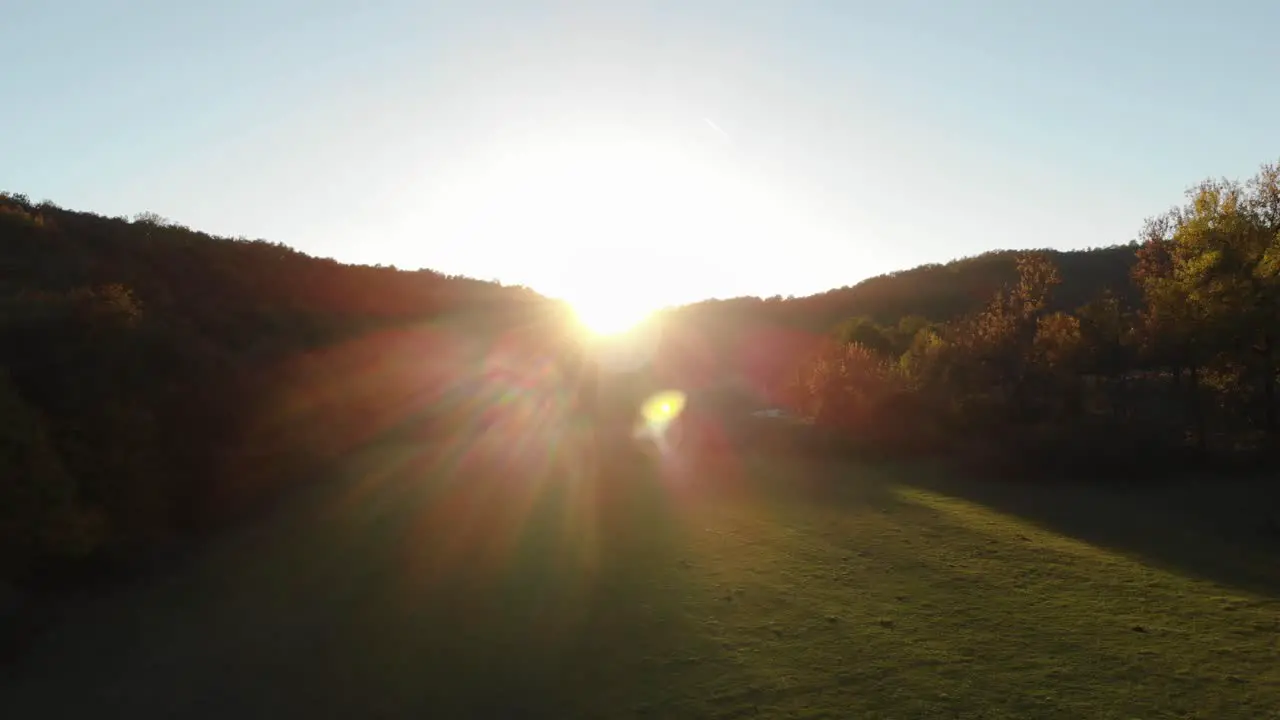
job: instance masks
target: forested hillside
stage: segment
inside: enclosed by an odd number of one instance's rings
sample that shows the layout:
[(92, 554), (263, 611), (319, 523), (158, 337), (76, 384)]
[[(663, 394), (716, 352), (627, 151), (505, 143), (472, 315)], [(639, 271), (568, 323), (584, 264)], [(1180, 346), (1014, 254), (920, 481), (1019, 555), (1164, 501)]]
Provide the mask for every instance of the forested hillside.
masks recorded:
[[(746, 317), (768, 317), (773, 321), (821, 332), (852, 316), (863, 316), (884, 324), (893, 324), (906, 317), (917, 316), (933, 321), (945, 321), (982, 308), (991, 295), (1016, 280), (1018, 251), (1000, 250), (943, 264), (932, 264), (870, 278), (856, 284), (805, 297), (740, 298), (708, 301), (687, 307), (687, 311), (714, 314), (736, 313)], [(1112, 289), (1131, 301), (1137, 299), (1128, 279), (1136, 258), (1137, 242), (1077, 251), (1039, 250), (1059, 268), (1063, 283), (1054, 295), (1052, 309), (1073, 309), (1089, 301), (1105, 289)]]
[[(898, 358), (907, 350), (919, 330), (954, 321), (981, 310), (996, 293), (1017, 282), (1019, 251), (994, 251), (944, 264), (932, 264), (868, 279), (854, 285), (804, 297), (747, 297), (704, 301), (673, 310), (668, 316), (685, 360), (703, 358), (702, 364), (747, 375), (760, 392), (779, 402), (782, 386), (792, 382), (792, 370), (829, 338), (860, 343)], [(1061, 282), (1047, 299), (1049, 311), (1072, 311), (1109, 290), (1126, 309), (1134, 309), (1140, 295), (1129, 279), (1139, 245), (1132, 243), (1081, 251), (1042, 250), (1039, 254), (1057, 267)]]
[[(800, 410), (847, 442), (881, 452), (940, 452), (966, 459), (985, 474), (1002, 468), (1023, 478), (1052, 471), (1092, 478), (1104, 473), (1130, 479), (1211, 463), (1271, 467), (1280, 446), (1280, 411), (1275, 398), (1280, 335), (1280, 165), (1268, 164), (1247, 181), (1206, 181), (1189, 190), (1185, 202), (1143, 224), (1137, 245), (1082, 254), (1019, 253), (1011, 282), (980, 304), (940, 313), (936, 297), (958, 298), (966, 263), (957, 264), (945, 291), (921, 282), (910, 302), (905, 289), (872, 294), (870, 287), (892, 288), (889, 278), (819, 297), (777, 303), (777, 314), (814, 312), (842, 295), (865, 303), (805, 358), (779, 389)], [(978, 277), (997, 277), (997, 254), (970, 261), (968, 266), (989, 268)], [(947, 267), (911, 271), (922, 276), (949, 276)], [(903, 319), (886, 309), (893, 307), (925, 316)]]
[[(538, 370), (542, 385), (494, 384), (500, 373), (562, 366), (576, 351), (565, 308), (528, 290), (435, 273), (338, 264), (267, 242), (212, 237), (155, 217), (107, 218), (3, 194), (0, 198), (0, 549), (0, 570), (10, 577), (132, 557), (236, 518), (360, 444), (394, 432), (424, 438), (457, 430), (487, 393), (565, 394), (568, 373)], [(1001, 252), (895, 273), (810, 297), (710, 301), (666, 312), (663, 361), (677, 366), (676, 381), (689, 386), (733, 373), (770, 402), (789, 404), (848, 447), (912, 457), (941, 452), (986, 471), (1003, 467), (1028, 476), (1056, 469), (1158, 472), (1161, 460), (1267, 459), (1280, 444), (1276, 386), (1280, 330), (1280, 170), (1269, 164), (1248, 182), (1204, 182), (1168, 214), (1150, 220), (1132, 244), (1075, 252)]]
[(0, 567), (5, 575), (134, 558), (198, 530), (224, 523), (276, 494), (361, 438), (441, 412), (444, 386), (457, 383), (463, 367), (479, 373), (484, 358), (528, 356), (561, 339), (564, 308), (524, 289), (422, 271), (338, 264), (267, 242), (211, 237), (145, 213), (129, 221), (34, 204), (18, 194), (0, 196), (0, 514)]

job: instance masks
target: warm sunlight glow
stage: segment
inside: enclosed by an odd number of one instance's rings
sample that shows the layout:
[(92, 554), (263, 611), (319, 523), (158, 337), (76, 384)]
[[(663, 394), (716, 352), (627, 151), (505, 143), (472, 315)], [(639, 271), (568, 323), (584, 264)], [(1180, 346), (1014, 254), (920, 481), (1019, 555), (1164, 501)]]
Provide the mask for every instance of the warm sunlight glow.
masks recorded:
[[(778, 254), (765, 251), (778, 239), (813, 235), (805, 227), (813, 214), (802, 211), (752, 157), (694, 115), (670, 133), (642, 133), (618, 127), (586, 125), (568, 130), (537, 132), (496, 142), (452, 171), (431, 205), (414, 209), (441, 229), (433, 234), (455, 239), (443, 252), (482, 258), (489, 277), (513, 277), (546, 294), (567, 299), (576, 306), (584, 323), (597, 332), (616, 334), (656, 308), (715, 296), (726, 297), (752, 292), (736, 280), (753, 265), (777, 266)], [(733, 257), (733, 271), (727, 270), (727, 257)]]
[(574, 304), (575, 314), (584, 327), (596, 335), (606, 336), (620, 334), (631, 329), (649, 316), (650, 312), (634, 306), (614, 305), (603, 302)]

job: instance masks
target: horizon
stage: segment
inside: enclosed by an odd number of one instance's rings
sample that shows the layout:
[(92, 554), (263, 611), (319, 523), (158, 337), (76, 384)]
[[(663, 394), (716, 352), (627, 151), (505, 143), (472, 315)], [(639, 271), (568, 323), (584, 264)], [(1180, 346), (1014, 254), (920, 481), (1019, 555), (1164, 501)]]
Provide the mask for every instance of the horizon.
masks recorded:
[(136, 2), (59, 2), (17, 8), (0, 31), (0, 58), (18, 71), (0, 81), (0, 93), (23, 100), (19, 111), (0, 117), (0, 189), (108, 216), (153, 212), (213, 236), (261, 238), (346, 263), (423, 269), (522, 286), (578, 304), (608, 302), (631, 314), (708, 299), (813, 295), (885, 274), (1001, 250), (1073, 250), (1126, 244), (1147, 218), (1172, 206), (1186, 189), (1206, 177), (1244, 177), (1277, 154), (1265, 120), (1280, 115), (1280, 93), (1259, 82), (1280, 58), (1265, 29), (1280, 21), (1280, 8), (1238, 1), (1206, 18), (1192, 2), (1075, 3), (1034, 8), (988, 0), (924, 12), (922, 3), (770, 7), (763, 3), (657, 3), (641, 8), (590, 10), (571, 3), (500, 2), (484, 10), (393, 2), (376, 11), (282, 1), (154, 11)]
[[(803, 294), (773, 295), (755, 294), (701, 297), (690, 301), (655, 307), (645, 317), (664, 310), (702, 303), (741, 300), (767, 300), (777, 297), (787, 300), (807, 298), (857, 286), (866, 282), (930, 267), (942, 267), (986, 256), (1029, 252), (1084, 253), (1134, 246), (1137, 240), (1130, 240), (1114, 244), (1062, 249), (1045, 247), (1009, 248), (994, 248), (967, 255), (940, 260), (928, 261), (908, 267), (892, 269), (843, 285), (820, 289)], [(328, 256), (316, 255), (299, 248), (291, 248), (313, 259), (334, 261), (349, 267), (383, 267), (397, 272), (412, 273), (425, 272), (463, 280), (497, 284), (508, 288), (529, 290), (550, 300), (566, 300), (542, 292), (525, 284), (462, 274), (447, 273), (431, 267), (406, 268), (388, 264), (349, 262)], [(60, 210), (73, 213), (93, 213), (94, 211), (65, 206), (50, 198), (37, 201), (22, 193), (0, 189), (0, 196), (22, 200), (36, 207), (48, 201)], [(160, 216), (157, 220), (170, 223), (195, 233), (204, 234), (221, 241), (256, 241), (275, 242), (268, 238), (239, 238), (212, 234), (200, 228), (187, 226), (177, 220)], [(100, 217), (134, 223), (143, 213)], [(634, 324), (627, 324), (626, 329), (630, 329)]]

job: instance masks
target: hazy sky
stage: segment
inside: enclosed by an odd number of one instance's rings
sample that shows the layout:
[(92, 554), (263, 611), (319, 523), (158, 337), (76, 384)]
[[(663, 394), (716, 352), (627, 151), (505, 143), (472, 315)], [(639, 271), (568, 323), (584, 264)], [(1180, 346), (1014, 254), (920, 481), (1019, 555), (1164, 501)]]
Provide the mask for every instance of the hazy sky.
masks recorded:
[(1165, 209), (1192, 183), (1207, 176), (1247, 177), (1262, 162), (1280, 158), (1280, 2), (988, 0), (611, 2), (236, 0), (189, 4), (164, 0), (0, 0), (0, 188), (110, 215), (150, 210), (212, 233), (266, 238), (340, 260), (420, 267), (520, 283), (585, 302), (623, 295), (656, 305), (708, 296), (814, 292), (887, 271), (998, 248), (1107, 245), (1132, 239), (1145, 217)]

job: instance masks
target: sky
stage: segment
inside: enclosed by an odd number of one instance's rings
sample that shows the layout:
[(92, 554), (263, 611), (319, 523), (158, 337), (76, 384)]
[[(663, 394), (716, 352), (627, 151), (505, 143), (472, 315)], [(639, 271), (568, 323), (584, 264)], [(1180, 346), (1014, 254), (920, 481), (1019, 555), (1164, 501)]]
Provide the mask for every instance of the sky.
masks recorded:
[(704, 0), (632, 2), (233, 0), (195, 4), (156, 0), (0, 0), (0, 189), (112, 216), (151, 211), (211, 234), (267, 239), (347, 262), (419, 267), (524, 285), (579, 303), (629, 303), (639, 308), (736, 295), (810, 294), (887, 272), (1002, 248), (1103, 246), (1130, 241), (1145, 219), (1180, 201), (1186, 188), (1205, 177), (1247, 178), (1264, 162), (1280, 160), (1279, 2), (1159, 0), (895, 0)]

